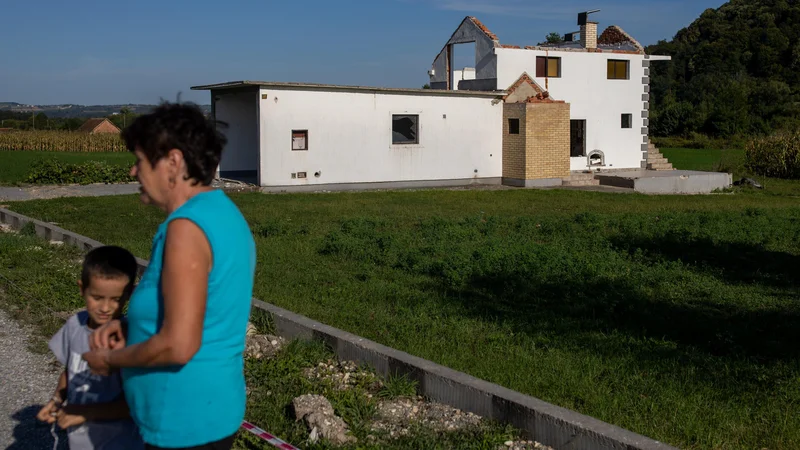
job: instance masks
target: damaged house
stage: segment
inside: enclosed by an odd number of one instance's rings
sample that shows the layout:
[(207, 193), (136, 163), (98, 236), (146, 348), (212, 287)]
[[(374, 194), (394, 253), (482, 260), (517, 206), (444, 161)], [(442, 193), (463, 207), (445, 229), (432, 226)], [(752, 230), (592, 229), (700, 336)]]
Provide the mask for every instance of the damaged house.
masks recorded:
[[(501, 44), (499, 38), (473, 16), (464, 19), (436, 57), (429, 72), (431, 89), (405, 89), (301, 83), (242, 81), (192, 87), (210, 91), (214, 118), (229, 124), (224, 131), (230, 140), (219, 167), (220, 176), (249, 181), (264, 187), (283, 190), (460, 185), (482, 183), (527, 186), (559, 185), (575, 171), (644, 168), (647, 160), (649, 70), (652, 61), (669, 58), (646, 55), (643, 46), (617, 26), (610, 26), (598, 35), (598, 23), (589, 20), (589, 12), (578, 14), (578, 31), (566, 34), (562, 42), (524, 46)], [(454, 67), (454, 51), (463, 43), (474, 47), (475, 67)]]

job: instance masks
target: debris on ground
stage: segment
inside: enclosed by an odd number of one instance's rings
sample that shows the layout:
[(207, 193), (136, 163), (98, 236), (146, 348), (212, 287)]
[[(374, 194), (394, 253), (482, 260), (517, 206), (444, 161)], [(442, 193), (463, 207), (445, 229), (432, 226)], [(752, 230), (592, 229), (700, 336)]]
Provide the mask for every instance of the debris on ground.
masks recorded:
[(497, 450), (553, 450), (553, 448), (534, 441), (528, 441), (523, 440), (519, 441), (508, 441), (504, 443), (504, 445), (498, 447)]
[(341, 390), (345, 390), (357, 386), (364, 387), (368, 392), (375, 393), (381, 389), (383, 385), (377, 376), (373, 373), (359, 368), (355, 362), (347, 361), (328, 360), (320, 363), (316, 366), (304, 370), (304, 375), (310, 380), (322, 381), (330, 383), (334, 389)]
[(16, 231), (11, 225), (7, 224), (0, 224), (0, 232), (5, 233), (17, 233), (17, 229)]
[(741, 178), (741, 179), (734, 182), (733, 183), (734, 186), (740, 186), (749, 185), (758, 189), (763, 189), (763, 186), (755, 180), (751, 178)]
[(331, 404), (324, 396), (308, 394), (295, 398), (292, 402), (292, 409), (296, 420), (304, 422), (310, 432), (309, 441), (313, 443), (321, 439), (325, 439), (335, 445), (343, 445), (357, 441), (354, 437), (348, 434), (349, 429), (346, 423), (340, 417), (336, 416)]
[(482, 419), (475, 414), (467, 412), (439, 403), (427, 402), (420, 396), (395, 399), (379, 403), (374, 423), (372, 425), (373, 431), (385, 432), (391, 437), (399, 437), (408, 435), (413, 425), (420, 425), (438, 431), (457, 431), (480, 425)]
[(286, 345), (285, 339), (281, 337), (270, 335), (260, 335), (258, 334), (254, 335), (248, 334), (246, 338), (246, 343), (244, 355), (248, 358), (262, 359), (271, 358), (278, 354), (282, 348)]

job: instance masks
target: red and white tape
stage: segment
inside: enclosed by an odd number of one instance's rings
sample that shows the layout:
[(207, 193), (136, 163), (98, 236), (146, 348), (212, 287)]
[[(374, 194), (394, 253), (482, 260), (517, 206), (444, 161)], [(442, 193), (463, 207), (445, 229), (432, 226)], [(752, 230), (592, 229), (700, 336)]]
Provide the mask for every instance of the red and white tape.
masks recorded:
[(284, 450), (300, 450), (299, 448), (285, 442), (264, 430), (246, 421), (243, 421), (242, 428), (255, 435), (277, 448)]

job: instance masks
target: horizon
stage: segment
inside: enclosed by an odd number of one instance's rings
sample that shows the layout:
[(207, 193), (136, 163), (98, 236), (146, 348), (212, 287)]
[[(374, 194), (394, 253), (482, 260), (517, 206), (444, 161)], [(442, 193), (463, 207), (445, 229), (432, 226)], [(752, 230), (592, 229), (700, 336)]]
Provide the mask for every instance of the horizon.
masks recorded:
[(208, 0), (180, 5), (144, 0), (136, 4), (113, 4), (90, 1), (77, 5), (45, 0), (36, 4), (18, 4), (4, 11), (7, 25), (0, 29), (0, 40), (15, 43), (6, 47), (4, 70), (0, 70), (0, 102), (30, 105), (149, 105), (177, 98), (203, 105), (211, 103), (209, 91), (190, 91), (191, 86), (246, 79), (407, 88), (418, 88), (429, 82), (426, 72), (443, 45), (466, 16), (476, 16), (505, 44), (530, 45), (543, 41), (550, 32), (566, 33), (575, 31), (578, 12), (600, 8), (592, 18), (600, 22), (599, 30), (615, 24), (621, 27), (645, 46), (673, 38), (676, 32), (692, 23), (706, 8), (718, 8), (724, 0), (564, 0), (556, 5), (533, 6), (522, 0), (384, 0), (380, 2), (353, 0), (334, 3), (317, 0), (287, 4), (241, 1), (219, 10)]

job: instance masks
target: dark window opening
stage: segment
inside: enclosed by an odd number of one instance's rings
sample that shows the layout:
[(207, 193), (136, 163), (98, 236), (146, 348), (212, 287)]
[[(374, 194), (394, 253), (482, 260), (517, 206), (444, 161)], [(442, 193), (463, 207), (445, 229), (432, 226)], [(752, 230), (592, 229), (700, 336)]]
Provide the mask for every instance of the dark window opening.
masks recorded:
[(509, 134), (520, 134), (520, 119), (516, 118), (509, 118), (508, 120), (508, 124)]
[(308, 130), (292, 130), (292, 150), (297, 151), (308, 150)]
[(557, 78), (561, 77), (561, 58), (557, 57), (549, 57), (537, 56), (536, 61), (536, 76), (541, 78), (546, 77), (553, 78)]
[(418, 115), (392, 115), (392, 144), (419, 144), (418, 133)]
[(621, 127), (624, 128), (632, 128), (632, 114), (622, 114), (621, 117)]
[(586, 120), (570, 120), (570, 157), (579, 157), (586, 156)]
[(618, 79), (625, 80), (629, 79), (629, 61), (625, 60), (608, 60), (607, 65), (607, 79)]

